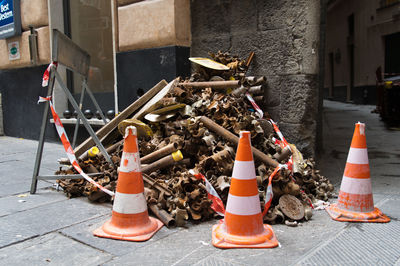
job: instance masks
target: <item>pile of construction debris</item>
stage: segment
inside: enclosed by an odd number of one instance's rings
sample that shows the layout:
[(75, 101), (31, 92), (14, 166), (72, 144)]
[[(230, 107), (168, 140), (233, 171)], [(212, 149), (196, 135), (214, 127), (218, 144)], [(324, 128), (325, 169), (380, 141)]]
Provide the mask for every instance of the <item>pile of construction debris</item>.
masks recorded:
[[(261, 117), (245, 95), (248, 92), (259, 106), (263, 106), (263, 98), (266, 81), (265, 77), (246, 77), (246, 73), (254, 54), (243, 60), (225, 53), (209, 54), (219, 65), (213, 68), (214, 61), (195, 62), (193, 74), (185, 80), (176, 79), (163, 88), (153, 97), (146, 102), (141, 102), (140, 110), (131, 114), (135, 118), (121, 121), (118, 125), (119, 134), (114, 133), (109, 135), (104, 145), (110, 145), (107, 149), (114, 166), (105, 160), (102, 153), (90, 158), (79, 146), (75, 151), (80, 155), (79, 164), (86, 173), (98, 173), (92, 179), (111, 190), (115, 190), (123, 144), (122, 137), (125, 128), (130, 125), (135, 125), (138, 129), (140, 141), (139, 146), (147, 201), (151, 210), (158, 216), (163, 216), (164, 223), (182, 225), (189, 219), (195, 221), (206, 220), (216, 216), (202, 180), (197, 179), (189, 170), (203, 174), (215, 188), (225, 205), (226, 204), (239, 134), (240, 130), (249, 130), (251, 134), (261, 205), (264, 206), (268, 178), (278, 165), (285, 164), (291, 166), (280, 170), (272, 180), (273, 196), (272, 204), (264, 220), (271, 224), (285, 222), (289, 225), (311, 217), (311, 205), (320, 199), (325, 201), (332, 195), (333, 185), (315, 169), (315, 162), (311, 159), (305, 159), (293, 144), (285, 145), (275, 130), (268, 114)], [(111, 201), (111, 197), (83, 179), (65, 179), (57, 181), (69, 197), (86, 196), (92, 201), (102, 202)], [(75, 170), (71, 167), (60, 169), (57, 174), (76, 174)]]

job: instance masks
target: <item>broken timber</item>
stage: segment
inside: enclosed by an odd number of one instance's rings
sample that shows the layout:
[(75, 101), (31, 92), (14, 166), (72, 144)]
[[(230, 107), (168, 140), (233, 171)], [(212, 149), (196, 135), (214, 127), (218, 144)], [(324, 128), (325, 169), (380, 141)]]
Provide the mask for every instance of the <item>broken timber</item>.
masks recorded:
[[(119, 115), (114, 118), (108, 123), (97, 131), (96, 134), (99, 139), (102, 139), (112, 132), (117, 129), (119, 123), (123, 120), (127, 118), (131, 115), (142, 106), (150, 100), (165, 87), (168, 83), (164, 80), (162, 80), (151, 89), (142, 96), (123, 111)], [(74, 151), (77, 157), (78, 157), (84, 153), (90, 148), (95, 145), (93, 138), (89, 136), (89, 138), (79, 145)]]

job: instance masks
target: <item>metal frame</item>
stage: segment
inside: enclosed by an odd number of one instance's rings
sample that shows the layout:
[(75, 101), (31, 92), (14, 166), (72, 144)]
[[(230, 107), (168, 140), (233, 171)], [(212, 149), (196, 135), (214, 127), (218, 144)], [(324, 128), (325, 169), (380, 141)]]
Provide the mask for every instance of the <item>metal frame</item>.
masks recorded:
[[(66, 36), (57, 30), (53, 28), (53, 42), (52, 61), (63, 65), (72, 71), (81, 74), (84, 78), (82, 96), (85, 90), (87, 91), (97, 109), (101, 110), (95, 99), (86, 82), (89, 70), (90, 60), (90, 56), (70, 39)], [(114, 165), (109, 155), (82, 112), (80, 107), (65, 84), (57, 71), (56, 67), (53, 64), (50, 69), (50, 74), (47, 95), (52, 95), (55, 79), (59, 84), (66, 95), (71, 104), (78, 114), (77, 124), (75, 129), (74, 140), (75, 142), (78, 127), (81, 119), (86, 129), (108, 162), (112, 165)], [(53, 180), (63, 178), (69, 178), (76, 179), (78, 175), (65, 175), (61, 176), (47, 175), (48, 176), (39, 175), (40, 168), (43, 152), (44, 141), (46, 130), (49, 120), (49, 103), (47, 103), (44, 110), (40, 132), (39, 140), (32, 180), (30, 193), (33, 194), (37, 191), (37, 184), (38, 180)], [(80, 106), (83, 101), (83, 97), (81, 96)], [(102, 115), (103, 121), (106, 121), (104, 115)]]
[[(85, 78), (82, 83), (82, 90), (79, 105), (79, 107), (82, 111), (82, 107), (85, 93), (87, 90), (87, 92), (96, 108), (99, 112), (102, 119), (105, 125), (107, 122), (107, 121), (105, 117), (92, 92), (87, 84), (87, 82), (86, 78)], [(80, 123), (80, 117), (78, 116), (76, 121), (73, 138), (72, 147), (73, 148), (75, 148), (76, 142), (77, 137)]]

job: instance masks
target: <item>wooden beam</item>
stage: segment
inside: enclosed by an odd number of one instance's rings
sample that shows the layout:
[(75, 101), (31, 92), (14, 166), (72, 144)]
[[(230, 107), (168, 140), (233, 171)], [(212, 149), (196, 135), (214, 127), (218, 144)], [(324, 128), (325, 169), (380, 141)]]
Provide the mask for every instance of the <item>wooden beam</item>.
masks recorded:
[[(97, 131), (96, 134), (99, 139), (103, 139), (107, 135), (117, 128), (119, 123), (123, 120), (126, 119), (155, 96), (157, 94), (168, 84), (165, 80), (162, 80), (151, 89), (148, 91), (141, 97), (129, 106), (117, 116), (104, 126)], [(90, 137), (79, 145), (74, 151), (77, 157), (81, 155), (93, 146), (95, 145), (94, 140)]]
[(178, 82), (178, 78), (174, 80), (173, 80), (154, 96), (151, 100), (146, 103), (146, 105), (141, 108), (133, 117), (133, 119), (137, 119), (139, 120), (143, 118), (143, 116), (158, 108), (160, 105), (158, 104), (161, 99), (168, 94), (171, 90), (177, 86)]

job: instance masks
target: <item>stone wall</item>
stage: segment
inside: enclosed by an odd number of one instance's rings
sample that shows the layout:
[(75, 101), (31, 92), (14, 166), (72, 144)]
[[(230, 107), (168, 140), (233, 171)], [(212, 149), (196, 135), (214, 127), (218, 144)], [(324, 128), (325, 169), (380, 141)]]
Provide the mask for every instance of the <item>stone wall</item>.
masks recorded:
[(207, 51), (226, 50), (245, 58), (252, 51), (256, 52), (256, 56), (248, 73), (252, 75), (266, 75), (268, 80), (268, 89), (266, 93), (266, 103), (265, 108), (279, 125), (288, 141), (294, 143), (307, 155), (315, 155), (318, 115), (319, 59), (320, 19), (320, 0), (315, 0), (202, 0), (191, 1), (192, 27), (192, 37), (191, 56), (207, 56)]

